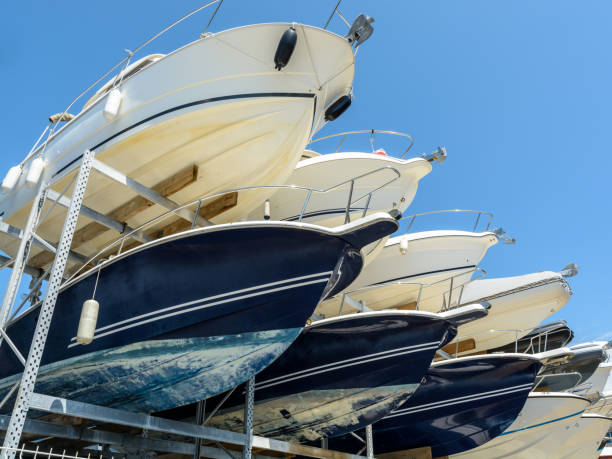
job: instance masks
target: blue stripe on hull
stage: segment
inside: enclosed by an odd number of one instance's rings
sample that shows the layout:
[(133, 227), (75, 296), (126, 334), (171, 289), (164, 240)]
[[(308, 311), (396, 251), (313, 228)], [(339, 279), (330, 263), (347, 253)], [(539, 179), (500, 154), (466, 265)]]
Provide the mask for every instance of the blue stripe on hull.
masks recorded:
[[(540, 366), (536, 360), (524, 358), (503, 358), (484, 357), (477, 359), (460, 360), (430, 368), (426, 381), (407, 402), (373, 426), (375, 454), (431, 446), (433, 457), (446, 456), (459, 453), (476, 447), (499, 435), (516, 419), (526, 400)], [(357, 451), (362, 446), (348, 435), (330, 441), (330, 448), (351, 452)]]
[[(177, 339), (140, 342), (110, 350), (96, 352), (64, 361), (51, 364), (41, 368), (36, 387), (39, 392), (105, 406), (142, 412), (158, 411), (195, 402), (231, 388), (244, 382), (269, 364), (287, 349), (300, 332), (300, 328), (201, 338)], [(0, 397), (4, 396), (18, 377), (9, 377), (0, 382)]]

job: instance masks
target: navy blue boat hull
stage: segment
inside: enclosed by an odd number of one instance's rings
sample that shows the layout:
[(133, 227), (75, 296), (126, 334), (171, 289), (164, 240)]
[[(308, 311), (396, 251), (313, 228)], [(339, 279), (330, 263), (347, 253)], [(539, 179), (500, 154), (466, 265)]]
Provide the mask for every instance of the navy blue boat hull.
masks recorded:
[[(75, 334), (83, 301), (91, 297), (97, 272), (87, 273), (63, 288), (58, 298), (36, 387), (39, 392), (136, 411), (158, 411), (193, 402), (227, 390), (253, 376), (280, 355), (298, 335), (321, 297), (351, 282), (361, 269), (362, 259), (358, 247), (353, 246), (355, 235), (342, 236), (298, 225), (254, 223), (196, 230), (163, 239), (126, 253), (102, 265), (95, 295), (101, 306), (94, 341), (85, 347), (76, 343)], [(36, 308), (9, 326), (8, 333), (22, 353), (27, 353), (38, 313)], [(0, 350), (0, 396), (6, 393), (19, 376), (19, 362), (5, 345)], [(383, 220), (362, 229), (364, 241), (393, 230), (393, 222)]]
[[(405, 401), (417, 388), (428, 369), (437, 349), (453, 339), (456, 334), (456, 326), (434, 314), (409, 311), (383, 311), (381, 312), (357, 314), (324, 320), (307, 327), (285, 353), (257, 376), (255, 388), (254, 433), (272, 438), (308, 442), (324, 437), (340, 435), (376, 422)], [(243, 412), (244, 390), (240, 387), (225, 403), (218, 414), (209, 421), (209, 425), (240, 432), (243, 428)]]
[[(375, 454), (430, 446), (433, 457), (447, 456), (469, 450), (483, 444), (502, 433), (515, 419), (521, 410), (534, 383), (540, 364), (536, 359), (526, 356), (510, 355), (455, 359), (431, 366), (425, 382), (406, 403), (373, 426)], [(336, 439), (330, 439), (329, 448), (352, 452), (358, 451), (363, 445), (352, 437), (344, 436)]]

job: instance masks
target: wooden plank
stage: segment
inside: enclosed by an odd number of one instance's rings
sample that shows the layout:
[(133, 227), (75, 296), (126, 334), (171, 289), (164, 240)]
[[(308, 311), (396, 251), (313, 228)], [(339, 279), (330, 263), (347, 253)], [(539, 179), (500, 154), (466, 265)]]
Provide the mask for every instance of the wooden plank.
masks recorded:
[[(236, 192), (232, 192), (221, 196), (207, 203), (203, 203), (198, 213), (202, 217), (208, 220), (236, 206), (238, 193)], [(177, 219), (163, 228), (149, 235), (157, 239), (173, 234), (189, 230), (192, 224), (183, 219)]]
[[(237, 204), (238, 192), (232, 192), (221, 196), (201, 207), (200, 211), (198, 212), (201, 217), (208, 219), (212, 218), (233, 207)], [(156, 239), (188, 230), (192, 224), (182, 219), (176, 219), (176, 220), (161, 228), (152, 232), (146, 234)], [(127, 251), (142, 244), (141, 242), (134, 240), (124, 243), (122, 253)], [(114, 246), (112, 254), (117, 252), (119, 246)], [(112, 253), (102, 255), (103, 258)]]
[(420, 447), (422, 448), (417, 448), (393, 452), (382, 454), (376, 454), (376, 459), (432, 459), (431, 447)]
[(452, 355), (456, 353), (461, 353), (476, 349), (475, 341), (473, 337), (468, 339), (462, 340), (458, 342), (449, 344), (443, 347), (442, 350)]
[(416, 310), (417, 303), (418, 302), (415, 301), (402, 305), (394, 307), (394, 309), (403, 310)]
[[(197, 180), (198, 170), (197, 165), (190, 165), (152, 187), (153, 190), (166, 197), (171, 195), (179, 191)], [(137, 196), (112, 211), (106, 216), (118, 221), (123, 222), (154, 205), (154, 203), (141, 196)], [(92, 222), (74, 232), (72, 248), (78, 247), (90, 240), (109, 230), (107, 227), (97, 222)], [(48, 252), (44, 251), (29, 259), (32, 266), (41, 268), (49, 264), (53, 261), (54, 255)]]

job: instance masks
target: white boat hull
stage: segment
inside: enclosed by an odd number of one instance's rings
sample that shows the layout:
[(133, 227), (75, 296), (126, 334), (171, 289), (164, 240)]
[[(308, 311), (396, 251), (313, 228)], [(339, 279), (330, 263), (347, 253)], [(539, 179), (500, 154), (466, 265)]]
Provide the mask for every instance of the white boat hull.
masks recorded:
[(511, 343), (525, 335), (542, 321), (562, 308), (570, 300), (571, 290), (568, 284), (560, 274), (547, 271), (525, 275), (505, 278), (475, 280), (466, 285), (460, 297), (460, 303), (467, 304), (488, 301), (491, 306), (486, 317), (460, 326), (458, 334), (454, 342), (456, 343), (473, 338), (475, 347), (457, 354), (462, 355), (494, 349)]
[(562, 459), (595, 459), (599, 457), (600, 452), (599, 448), (603, 439), (612, 425), (612, 418), (591, 414), (586, 414), (571, 425), (565, 434), (566, 439), (554, 455), (550, 456)]
[[(171, 196), (174, 201), (183, 203), (207, 194), (243, 186), (286, 182), (312, 134), (323, 125), (324, 108), (348, 91), (352, 84), (354, 61), (351, 47), (343, 38), (317, 28), (297, 25), (298, 41), (290, 63), (281, 71), (275, 70), (273, 58), (280, 37), (290, 24), (263, 24), (229, 30), (200, 39), (177, 50), (136, 73), (121, 84), (122, 102), (117, 116), (109, 122), (102, 113), (108, 95), (102, 95), (50, 138), (43, 154), (46, 164), (42, 180), (63, 178), (54, 189), (61, 191), (78, 166), (78, 160), (86, 149), (95, 150), (98, 159), (147, 186), (153, 186), (189, 165), (198, 166), (197, 180)], [(134, 192), (93, 172), (89, 181), (84, 203), (102, 213), (108, 213), (135, 196)], [(0, 213), (4, 220), (18, 227), (23, 227), (36, 190), (25, 186), (25, 172), (16, 187), (0, 201)], [(252, 210), (269, 192), (241, 193), (236, 206), (216, 218), (215, 223), (232, 221)], [(53, 211), (37, 234), (56, 241), (63, 222), (64, 210)], [(108, 231), (86, 243), (79, 252), (89, 255), (117, 235)], [(153, 206), (126, 221), (134, 227), (160, 213), (160, 208)], [(3, 237), (0, 241), (0, 248), (11, 255), (16, 252), (17, 242)]]
[[(429, 231), (390, 238), (377, 257), (367, 265), (359, 276), (346, 292), (354, 300), (363, 301), (368, 308), (375, 310), (397, 308), (414, 309), (418, 300), (418, 309), (437, 313), (442, 309), (450, 287), (450, 277), (454, 276), (453, 285), (459, 286), (468, 282), (477, 266), (491, 246), (498, 242), (498, 238), (491, 232), (476, 233), (457, 231)], [(316, 313), (330, 317), (339, 314), (343, 295), (338, 295), (319, 304)], [(341, 313), (356, 312), (353, 307), (344, 301)], [(406, 254), (400, 252), (400, 241), (405, 237), (408, 241)], [(458, 298), (458, 288), (454, 288), (453, 292)], [(419, 283), (430, 285), (420, 289)]]
[(581, 418), (583, 411), (589, 406), (589, 401), (583, 398), (564, 393), (531, 393), (523, 409), (514, 423), (499, 436), (479, 447), (450, 457), (466, 459), (494, 459), (511, 457), (515, 459), (550, 459), (556, 456), (552, 454), (566, 439), (568, 428)]
[[(293, 185), (300, 188), (296, 189), (283, 188), (277, 191), (270, 197), (270, 219), (277, 220), (301, 221), (328, 227), (344, 224), (349, 198), (351, 198), (350, 220), (378, 211), (389, 211), (393, 209), (403, 213), (413, 200), (418, 188), (419, 181), (432, 170), (431, 163), (421, 158), (404, 160), (372, 153), (336, 153), (321, 155), (308, 152), (313, 157), (300, 161), (287, 181), (287, 185)], [(386, 239), (364, 248), (364, 252), (371, 260), (382, 248)], [(247, 217), (256, 220), (264, 218), (264, 205), (263, 204)], [(325, 192), (314, 192), (309, 195), (309, 191), (302, 188), (313, 188), (317, 190), (330, 190)], [(355, 180), (351, 188), (350, 180), (361, 177)]]

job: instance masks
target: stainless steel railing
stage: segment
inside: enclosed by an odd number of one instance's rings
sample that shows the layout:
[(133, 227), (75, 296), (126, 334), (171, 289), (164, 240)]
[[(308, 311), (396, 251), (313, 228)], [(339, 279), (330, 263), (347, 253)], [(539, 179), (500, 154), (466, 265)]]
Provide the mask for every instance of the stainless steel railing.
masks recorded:
[(401, 160), (406, 155), (413, 145), (414, 141), (413, 137), (409, 134), (394, 131), (369, 129), (371, 130), (358, 130), (342, 132), (321, 137), (311, 140), (310, 145), (316, 142), (318, 142), (332, 138), (343, 136), (336, 148), (335, 152), (338, 152), (344, 142), (349, 135), (362, 134), (370, 134), (370, 141), (371, 151), (375, 152), (374, 142), (376, 134), (380, 134), (398, 136), (409, 139), (409, 145), (399, 157)]
[[(145, 229), (153, 226), (170, 217), (186, 218), (184, 210), (194, 207), (189, 229), (195, 228), (198, 224), (199, 211), (204, 203), (229, 194), (258, 190), (282, 190), (301, 191), (307, 193), (299, 214), (297, 222), (301, 222), (308, 209), (313, 193), (320, 194), (329, 193), (342, 187), (348, 185), (348, 194), (344, 214), (344, 222), (349, 223), (355, 204), (361, 201), (365, 201), (363, 209), (359, 209), (362, 217), (366, 216), (370, 205), (372, 196), (376, 193), (401, 177), (400, 171), (387, 165), (374, 170), (346, 180), (325, 189), (293, 185), (263, 185), (242, 187), (231, 189), (201, 197), (181, 205), (175, 209), (164, 212), (136, 227), (129, 232), (112, 241), (106, 245), (84, 263), (69, 277), (68, 281), (72, 280), (79, 274), (92, 265), (103, 256), (116, 256), (121, 254), (126, 241), (134, 236), (142, 235)], [(384, 174), (392, 175), (386, 181), (358, 197), (354, 197), (355, 183), (359, 180), (377, 174)], [(111, 249), (118, 246), (118, 250), (110, 255)]]
[[(440, 308), (437, 312), (444, 312), (461, 306), (461, 299), (465, 285), (475, 280), (480, 279), (486, 276), (486, 271), (480, 268), (474, 267), (435, 282), (429, 283), (405, 281), (395, 281), (366, 286), (343, 293), (337, 316), (341, 314), (345, 301), (345, 297), (390, 286), (402, 286), (418, 288), (415, 303), (415, 310), (420, 310), (422, 305), (421, 301), (423, 296), (424, 289), (433, 288), (437, 287), (447, 282), (451, 285), (447, 290), (445, 289), (440, 295)], [(459, 289), (459, 293), (453, 303), (453, 290)], [(467, 277), (467, 280), (462, 283), (457, 283), (456, 280), (461, 277)], [(475, 278), (474, 273), (478, 273)]]
[(417, 213), (403, 217), (401, 220), (409, 221), (408, 225), (405, 231), (408, 234), (417, 218), (431, 215), (448, 214), (475, 214), (475, 219), (471, 232), (475, 232), (478, 228), (482, 216), (488, 219), (484, 228), (483, 231), (488, 231), (491, 226), (493, 218), (493, 214), (487, 211), (456, 209), (450, 209), (446, 210), (440, 210)]

